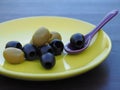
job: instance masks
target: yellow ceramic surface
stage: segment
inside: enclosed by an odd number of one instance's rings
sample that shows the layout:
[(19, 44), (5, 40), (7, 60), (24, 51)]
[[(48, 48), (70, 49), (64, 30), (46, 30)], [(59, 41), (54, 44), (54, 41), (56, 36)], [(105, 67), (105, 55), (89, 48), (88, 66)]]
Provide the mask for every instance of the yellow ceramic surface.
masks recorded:
[(53, 80), (66, 78), (81, 74), (86, 72), (92, 69), (98, 65), (103, 62), (110, 52), (111, 48), (111, 43), (110, 39), (107, 34), (103, 31), (102, 30), (97, 33), (94, 37), (90, 45), (86, 50), (81, 53), (74, 55), (69, 55), (64, 51), (62, 55), (58, 56), (56, 56), (56, 63), (55, 67), (50, 70), (47, 70), (42, 67), (39, 61), (40, 60), (30, 61), (26, 61), (20, 64), (15, 64), (17, 65), (10, 64), (4, 60), (3, 53), (4, 48), (7, 42), (13, 40), (20, 41), (22, 44), (23, 45), (30, 42), (31, 38), (33, 34), (39, 27), (43, 26), (47, 28), (51, 31), (55, 31), (59, 32), (62, 36), (64, 44), (65, 44), (68, 42), (71, 35), (77, 32), (79, 32), (83, 34), (86, 34), (90, 32), (94, 27), (94, 25), (88, 23), (80, 20), (70, 19), (72, 18), (56, 17), (49, 17), (45, 16), (47, 17), (33, 17), (18, 19), (0, 23), (0, 74), (6, 76), (19, 79), (30, 80)]

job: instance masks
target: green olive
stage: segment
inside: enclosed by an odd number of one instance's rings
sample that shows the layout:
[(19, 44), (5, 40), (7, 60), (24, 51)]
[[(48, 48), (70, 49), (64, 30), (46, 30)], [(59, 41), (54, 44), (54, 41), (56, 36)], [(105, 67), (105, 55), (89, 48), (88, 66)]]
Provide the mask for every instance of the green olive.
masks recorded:
[(53, 31), (55, 32), (51, 32), (51, 38), (49, 40), (50, 43), (53, 39), (57, 39), (62, 40), (62, 38), (60, 34), (60, 33)]
[(32, 38), (29, 43), (32, 44), (33, 44)]
[(17, 64), (21, 63), (25, 60), (24, 56), (24, 52), (21, 50), (16, 48), (10, 47), (8, 48), (7, 48), (3, 51), (3, 55), (6, 61), (12, 64)]
[(48, 43), (49, 39), (51, 36), (51, 35), (48, 29), (44, 27), (42, 27), (36, 31), (33, 36), (31, 41), (30, 42), (34, 45), (38, 47), (39, 46), (41, 46), (45, 44), (46, 43)]

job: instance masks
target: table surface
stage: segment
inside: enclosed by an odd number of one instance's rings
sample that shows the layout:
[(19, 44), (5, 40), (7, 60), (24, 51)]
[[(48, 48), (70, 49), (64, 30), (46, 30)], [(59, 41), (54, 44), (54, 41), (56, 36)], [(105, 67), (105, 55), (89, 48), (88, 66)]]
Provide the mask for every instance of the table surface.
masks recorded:
[[(74, 77), (62, 80), (52, 81), (26, 81), (13, 79), (0, 75), (0, 90), (6, 90), (10, 89), (10, 90), (14, 89), (16, 90), (27, 89), (31, 90), (35, 89), (54, 90), (52, 89), (59, 90), (65, 90), (63, 89), (70, 90), (116, 90), (120, 90), (120, 59), (119, 61), (120, 53), (120, 29), (120, 15), (119, 15), (115, 18), (105, 26), (104, 25), (103, 29), (110, 37), (112, 41), (112, 48), (111, 52), (104, 62), (100, 65), (94, 69), (84, 74)], [(120, 0), (0, 0), (0, 22), (2, 22), (14, 19), (23, 17), (38, 16), (60, 16), (73, 18), (83, 20), (96, 25), (103, 17), (106, 13), (112, 10), (116, 9), (120, 9)]]

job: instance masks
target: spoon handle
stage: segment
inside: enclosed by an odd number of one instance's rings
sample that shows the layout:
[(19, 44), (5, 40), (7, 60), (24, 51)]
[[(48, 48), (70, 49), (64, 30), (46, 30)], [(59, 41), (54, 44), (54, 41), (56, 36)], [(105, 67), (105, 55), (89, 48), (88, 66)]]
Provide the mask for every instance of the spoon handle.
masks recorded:
[(118, 10), (114, 10), (110, 12), (103, 18), (103, 19), (91, 32), (86, 35), (87, 36), (92, 36), (93, 37), (103, 26), (115, 16), (117, 15), (119, 11)]

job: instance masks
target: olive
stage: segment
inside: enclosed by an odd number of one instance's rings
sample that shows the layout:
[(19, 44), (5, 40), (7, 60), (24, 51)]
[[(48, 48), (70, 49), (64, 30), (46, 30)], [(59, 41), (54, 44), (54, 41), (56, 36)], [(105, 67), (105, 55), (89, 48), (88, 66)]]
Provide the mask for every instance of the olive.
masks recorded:
[(53, 48), (48, 44), (46, 45), (44, 45), (40, 47), (37, 49), (40, 57), (42, 55), (49, 52), (53, 54)]
[(35, 46), (31, 44), (26, 44), (23, 48), (23, 53), (24, 51), (26, 60), (30, 60), (31, 61), (37, 59), (38, 56), (37, 51)]
[(12, 47), (20, 49), (22, 49), (22, 46), (20, 42), (16, 41), (9, 41), (9, 43), (8, 41), (5, 47), (5, 48)]
[(40, 61), (42, 65), (45, 69), (50, 69), (54, 67), (55, 65), (56, 59), (55, 61), (55, 56), (51, 53), (48, 52), (48, 53), (43, 54), (40, 59)]
[(33, 44), (32, 38), (29, 43), (32, 44)]
[(20, 49), (15, 48), (11, 47), (8, 48), (7, 48), (3, 51), (3, 55), (6, 61), (12, 64), (17, 64), (21, 63), (25, 60), (24, 56), (24, 52)]
[(64, 45), (62, 41), (57, 39), (55, 39), (51, 41), (50, 44), (50, 45), (53, 49), (54, 55), (60, 55), (62, 52), (64, 48)]
[(51, 34), (51, 38), (49, 39), (49, 43), (50, 42), (55, 39), (63, 40), (62, 39), (62, 38), (60, 34), (60, 33), (53, 31), (55, 32), (50, 32)]
[(84, 47), (85, 42), (85, 38), (83, 34), (79, 33), (76, 33), (72, 35), (70, 39), (70, 42), (71, 46), (75, 49), (80, 49)]
[(37, 47), (39, 47), (46, 44), (49, 40), (49, 39), (51, 36), (51, 35), (48, 29), (44, 27), (42, 27), (36, 31), (33, 36), (31, 41), (30, 42)]

